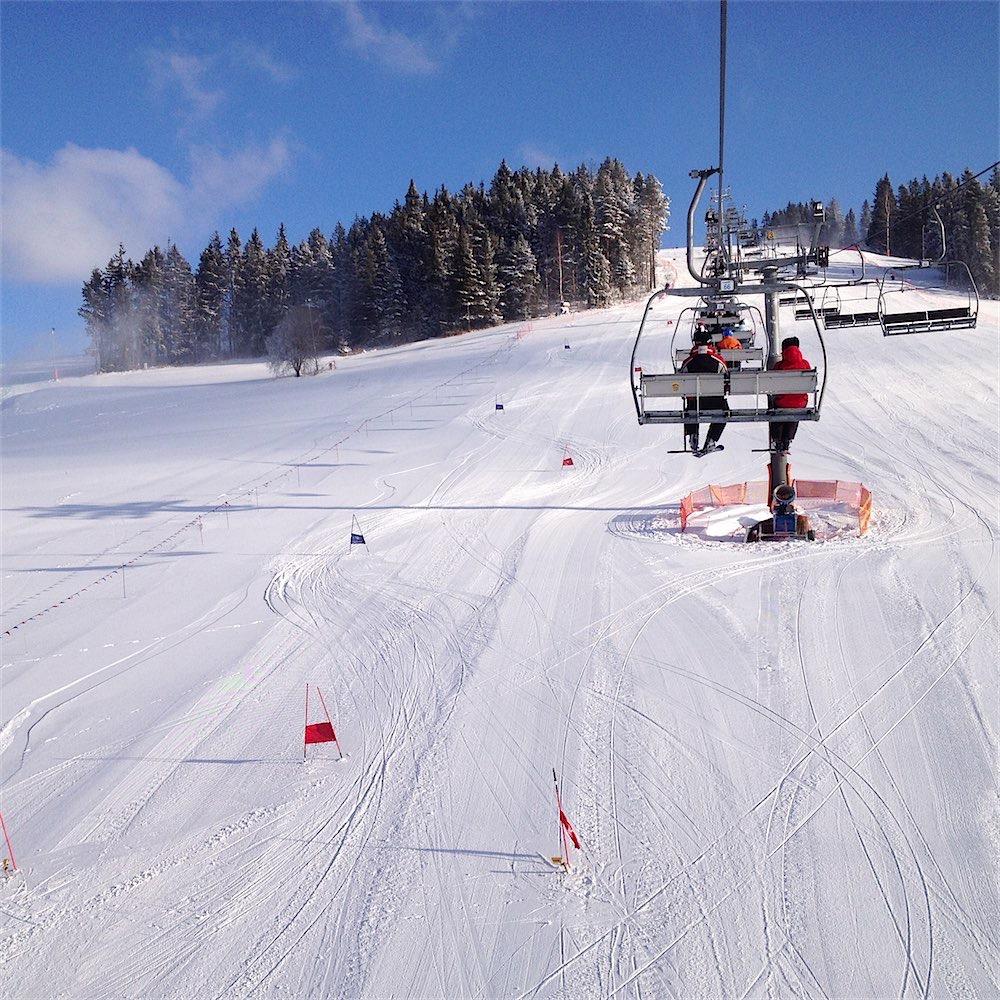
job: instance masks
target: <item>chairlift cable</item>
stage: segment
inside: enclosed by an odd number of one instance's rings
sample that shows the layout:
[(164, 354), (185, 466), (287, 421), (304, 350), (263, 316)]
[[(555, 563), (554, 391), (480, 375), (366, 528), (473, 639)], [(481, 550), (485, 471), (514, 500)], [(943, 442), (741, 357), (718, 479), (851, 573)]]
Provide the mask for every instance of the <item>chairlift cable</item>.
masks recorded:
[(723, 185), (725, 122), (726, 84), (727, 50), (728, 0), (720, 0), (720, 63), (719, 118), (718, 197), (720, 226), (722, 221), (723, 207)]

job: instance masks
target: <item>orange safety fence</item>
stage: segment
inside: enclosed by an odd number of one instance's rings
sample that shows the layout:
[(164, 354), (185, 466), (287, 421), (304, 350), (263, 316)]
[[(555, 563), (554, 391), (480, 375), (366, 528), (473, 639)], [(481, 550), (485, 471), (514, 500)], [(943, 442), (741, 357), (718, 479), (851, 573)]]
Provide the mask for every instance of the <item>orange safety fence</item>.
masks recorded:
[(865, 534), (867, 530), (870, 518), (872, 505), (872, 495), (870, 491), (862, 485), (861, 488), (861, 500), (859, 508), (859, 522), (860, 534)]
[(685, 530), (687, 525), (688, 518), (694, 509), (694, 504), (693, 495), (689, 494), (680, 501), (680, 507), (681, 531)]
[[(872, 506), (872, 494), (862, 483), (838, 480), (816, 480), (796, 479), (794, 483), (797, 499), (805, 510), (821, 509), (824, 503), (842, 504), (857, 511), (859, 534), (865, 534), (869, 524)], [(699, 509), (749, 504), (767, 504), (769, 500), (767, 482), (757, 481), (720, 486), (708, 485), (686, 495), (679, 504), (681, 525), (681, 531), (685, 530), (692, 514)]]

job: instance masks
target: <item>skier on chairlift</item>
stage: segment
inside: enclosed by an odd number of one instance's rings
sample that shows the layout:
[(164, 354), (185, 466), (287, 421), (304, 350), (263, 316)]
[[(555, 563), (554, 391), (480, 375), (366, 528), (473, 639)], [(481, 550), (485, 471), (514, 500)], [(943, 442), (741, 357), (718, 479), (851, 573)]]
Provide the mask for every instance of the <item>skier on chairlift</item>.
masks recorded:
[(723, 329), (723, 336), (716, 347), (721, 350), (726, 349), (740, 349), (742, 346), (741, 342), (734, 336), (732, 327), (726, 325)]
[[(719, 351), (726, 350), (738, 350), (743, 347), (742, 343), (735, 337), (732, 327), (726, 325), (723, 329), (723, 336), (716, 346)], [(737, 360), (727, 362), (729, 368), (733, 371), (739, 371), (741, 367), (741, 362)]]
[(815, 541), (816, 537), (808, 516), (797, 512), (794, 505), (796, 494), (794, 487), (787, 484), (782, 484), (775, 488), (773, 495), (772, 517), (751, 526), (747, 533), (746, 541), (749, 543), (762, 541), (781, 540), (793, 538)]
[[(704, 374), (721, 374), (727, 371), (727, 365), (711, 342), (711, 334), (706, 330), (696, 330), (693, 336), (693, 349), (680, 368), (680, 372)], [(696, 458), (725, 447), (718, 443), (725, 426), (725, 422), (715, 422), (710, 424), (704, 446), (698, 448), (699, 428), (698, 423), (685, 423), (684, 431), (688, 446)], [(728, 412), (728, 405), (724, 396), (701, 396), (700, 409)], [(699, 406), (699, 400), (695, 397), (685, 397), (684, 411), (695, 411)]]
[[(782, 353), (781, 359), (770, 370), (783, 371), (797, 370), (806, 371), (812, 370), (811, 364), (803, 357), (798, 337), (787, 337), (781, 343)], [(781, 453), (787, 453), (797, 431), (798, 421), (774, 422), (769, 424), (771, 445), (774, 450)], [(808, 395), (804, 393), (784, 393), (775, 396), (771, 405), (778, 408), (805, 408), (808, 404)]]

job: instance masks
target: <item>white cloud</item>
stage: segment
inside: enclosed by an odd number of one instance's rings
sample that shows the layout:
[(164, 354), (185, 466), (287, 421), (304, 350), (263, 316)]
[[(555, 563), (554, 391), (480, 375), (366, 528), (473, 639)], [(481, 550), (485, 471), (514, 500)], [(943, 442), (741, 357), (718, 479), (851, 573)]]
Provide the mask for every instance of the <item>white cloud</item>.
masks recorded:
[(238, 39), (218, 52), (200, 55), (182, 51), (154, 50), (148, 53), (146, 61), (153, 87), (156, 92), (179, 100), (181, 114), (192, 124), (207, 122), (227, 99), (227, 92), (219, 85), (219, 80), (234, 72), (250, 76), (262, 76), (276, 84), (286, 84), (296, 77), (296, 71), (275, 57), (267, 47)]
[(234, 42), (230, 48), (230, 58), (233, 66), (247, 70), (255, 70), (267, 77), (274, 83), (281, 84), (288, 83), (298, 75), (295, 69), (280, 61), (267, 49), (257, 44), (246, 42)]
[(45, 284), (81, 283), (95, 266), (103, 266), (121, 241), (134, 258), (156, 243), (202, 235), (225, 209), (253, 200), (287, 165), (291, 157), (285, 140), (276, 138), (264, 148), (250, 147), (228, 154), (205, 148), (191, 149), (191, 177), (186, 183), (137, 150), (88, 149), (67, 143), (46, 165), (0, 150), (2, 245), (2, 266), (5, 278)]
[(211, 206), (215, 211), (249, 201), (256, 197), (269, 181), (286, 169), (291, 159), (287, 141), (277, 136), (265, 147), (251, 146), (226, 155), (211, 147), (191, 147), (190, 154), (192, 167), (191, 178), (191, 197), (194, 202), (206, 208)]
[(344, 15), (350, 45), (363, 55), (395, 71), (413, 75), (424, 75), (435, 72), (438, 68), (438, 62), (431, 55), (426, 44), (400, 31), (383, 27), (374, 13), (365, 14), (356, 0), (347, 0), (340, 5)]
[(213, 58), (178, 52), (154, 51), (147, 58), (154, 86), (160, 91), (177, 91), (185, 103), (187, 112), (195, 119), (205, 119), (211, 116), (226, 97), (222, 89), (209, 89), (204, 80), (212, 66)]

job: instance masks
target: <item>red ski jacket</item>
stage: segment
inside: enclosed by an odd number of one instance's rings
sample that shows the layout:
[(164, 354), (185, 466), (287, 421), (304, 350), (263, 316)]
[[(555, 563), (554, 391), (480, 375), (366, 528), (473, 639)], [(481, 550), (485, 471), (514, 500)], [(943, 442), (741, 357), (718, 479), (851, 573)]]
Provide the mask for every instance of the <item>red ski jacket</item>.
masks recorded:
[[(794, 370), (808, 371), (812, 369), (811, 365), (803, 356), (799, 347), (792, 346), (787, 348), (783, 351), (781, 360), (774, 365), (772, 370), (781, 370), (785, 371)], [(781, 408), (805, 408), (808, 404), (808, 393), (786, 393), (775, 395), (774, 400), (774, 406)]]

